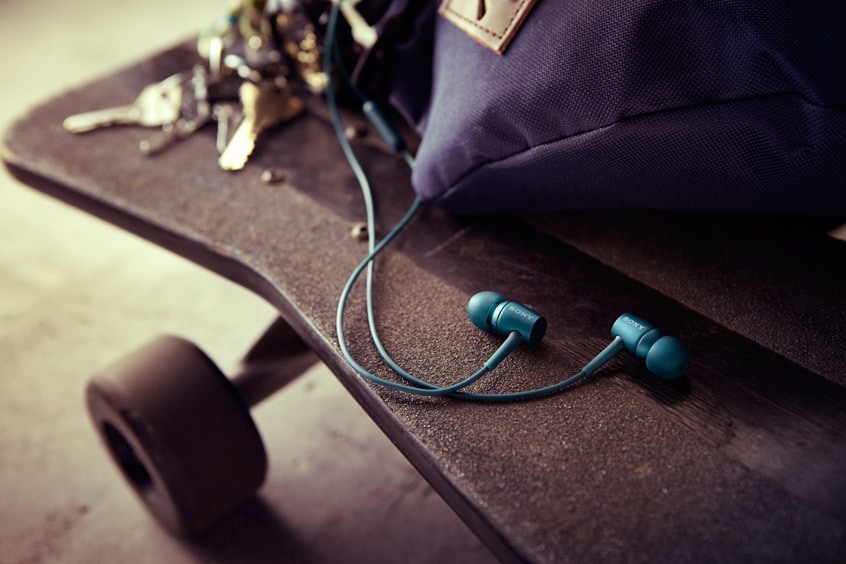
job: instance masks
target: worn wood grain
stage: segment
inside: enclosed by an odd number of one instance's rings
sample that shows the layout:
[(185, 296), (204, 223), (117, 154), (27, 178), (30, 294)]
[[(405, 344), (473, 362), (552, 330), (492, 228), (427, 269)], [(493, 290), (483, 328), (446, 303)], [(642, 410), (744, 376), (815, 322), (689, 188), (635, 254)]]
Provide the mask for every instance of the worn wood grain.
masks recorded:
[[(846, 400), (842, 379), (831, 375), (831, 366), (843, 366), (843, 351), (805, 350), (799, 356), (782, 347), (784, 341), (741, 330), (760, 323), (748, 310), (729, 323), (695, 297), (712, 289), (691, 274), (683, 245), (706, 250), (709, 242), (686, 232), (672, 249), (647, 249), (653, 238), (680, 229), (676, 215), (634, 237), (591, 237), (591, 228), (610, 229), (616, 215), (564, 214), (550, 218), (452, 216), (427, 207), (378, 264), (377, 315), (387, 346), (401, 364), (436, 382), (453, 382), (473, 372), (499, 344), (496, 338), (479, 333), (465, 317), (466, 300), (478, 290), (494, 289), (545, 313), (551, 327), (539, 349), (519, 349), (476, 389), (504, 392), (551, 383), (577, 370), (608, 342), (611, 323), (625, 310), (646, 317), (689, 344), (693, 361), (688, 378), (672, 385), (655, 380), (636, 360), (621, 355), (588, 381), (556, 396), (515, 404), (474, 404), (451, 400), (410, 397), (371, 386), (357, 377), (340, 357), (334, 330), (335, 303), (345, 280), (366, 249), (347, 235), (351, 224), (363, 218), (358, 188), (339, 155), (319, 99), (309, 100), (309, 114), (266, 135), (244, 171), (234, 174), (217, 169), (213, 131), (204, 131), (153, 159), (140, 155), (136, 146), (149, 132), (127, 127), (72, 137), (60, 128), (67, 114), (129, 99), (145, 84), (191, 64), (191, 49), (178, 46), (128, 69), (43, 103), (15, 124), (5, 137), (2, 158), (20, 180), (162, 245), (252, 289), (277, 307), (398, 447), (501, 559), (549, 562), (596, 560), (842, 560), (846, 555)], [(356, 147), (376, 186), (380, 229), (387, 231), (413, 197), (404, 164), (365, 138)], [(364, 365), (390, 378), (368, 341), (361, 292), (355, 292), (348, 319), (351, 348)], [(802, 300), (820, 308), (843, 293), (823, 276)], [(838, 343), (844, 335), (842, 315), (828, 315), (804, 323)], [(641, 257), (651, 252), (670, 276), (659, 279), (657, 266), (640, 271), (618, 253)], [(269, 167), (286, 169), (287, 183), (263, 185), (260, 174)], [(782, 256), (775, 252), (754, 268), (766, 272)], [(820, 256), (843, 259), (842, 249), (828, 248)]]

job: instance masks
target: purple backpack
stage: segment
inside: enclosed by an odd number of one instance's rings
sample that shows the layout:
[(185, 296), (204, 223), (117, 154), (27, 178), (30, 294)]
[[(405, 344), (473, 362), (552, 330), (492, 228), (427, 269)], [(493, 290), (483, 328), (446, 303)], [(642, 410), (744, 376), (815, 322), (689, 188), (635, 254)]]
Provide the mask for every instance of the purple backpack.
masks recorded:
[[(420, 197), (452, 212), (516, 212), (583, 209), (644, 209), (771, 213), (843, 214), (846, 210), (846, 13), (833, 2), (632, 0), (624, 3), (605, 0), (490, 0), (421, 2), (394, 0), (377, 25), (391, 103), (422, 137), (412, 183)], [(508, 32), (502, 55), (474, 30), (500, 40)], [(501, 11), (523, 11), (509, 21)]]

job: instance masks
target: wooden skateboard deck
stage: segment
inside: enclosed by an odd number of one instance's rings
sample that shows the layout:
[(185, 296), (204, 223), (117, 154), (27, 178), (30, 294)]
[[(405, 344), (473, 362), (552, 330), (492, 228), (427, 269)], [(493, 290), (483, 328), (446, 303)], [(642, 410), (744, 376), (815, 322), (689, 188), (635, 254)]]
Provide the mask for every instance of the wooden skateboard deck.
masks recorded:
[[(7, 131), (2, 155), (11, 172), (25, 183), (116, 224), (248, 287), (270, 302), (328, 366), (403, 453), (490, 548), (504, 561), (734, 560), (841, 561), (846, 555), (846, 364), (844, 352), (846, 244), (824, 236), (838, 222), (827, 218), (757, 218), (686, 214), (572, 212), (531, 217), (453, 216), (428, 206), (377, 262), (376, 311), (385, 344), (400, 364), (438, 384), (451, 384), (475, 372), (499, 345), (499, 339), (476, 330), (464, 312), (470, 295), (492, 289), (544, 313), (550, 325), (539, 349), (520, 348), (473, 389), (490, 392), (518, 391), (553, 383), (577, 371), (610, 341), (610, 324), (626, 310), (645, 317), (688, 344), (692, 359), (689, 376), (677, 384), (658, 381), (634, 358), (621, 355), (587, 381), (557, 395), (520, 403), (470, 403), (451, 399), (411, 397), (364, 382), (342, 359), (334, 331), (338, 296), (351, 271), (366, 254), (366, 245), (350, 237), (351, 225), (364, 219), (359, 188), (341, 155), (321, 99), (308, 99), (306, 115), (263, 136), (244, 170), (234, 173), (219, 169), (212, 128), (201, 131), (155, 157), (142, 156), (137, 145), (152, 133), (142, 128), (117, 127), (75, 136), (62, 130), (62, 119), (73, 113), (131, 100), (143, 86), (193, 64), (193, 48), (179, 45), (127, 69), (43, 103)], [(388, 232), (414, 198), (406, 165), (366, 136), (355, 147), (375, 186), (380, 233)], [(382, 377), (395, 378), (369, 343), (362, 287), (358, 285), (347, 315), (349, 346), (360, 363)], [(260, 177), (268, 169), (283, 169), (286, 181), (268, 185)]]

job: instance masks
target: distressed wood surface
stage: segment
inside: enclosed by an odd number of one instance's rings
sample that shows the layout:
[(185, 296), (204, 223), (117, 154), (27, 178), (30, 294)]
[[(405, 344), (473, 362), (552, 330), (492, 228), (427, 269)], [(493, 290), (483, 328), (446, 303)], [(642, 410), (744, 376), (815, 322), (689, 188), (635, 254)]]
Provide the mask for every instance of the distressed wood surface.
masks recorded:
[[(625, 310), (647, 318), (688, 344), (693, 359), (688, 379), (672, 384), (657, 381), (633, 358), (620, 356), (583, 384), (555, 396), (523, 403), (481, 404), (406, 396), (364, 383), (341, 358), (333, 328), (338, 294), (366, 248), (348, 235), (352, 224), (364, 218), (359, 189), (341, 156), (319, 99), (309, 100), (307, 115), (265, 135), (244, 171), (228, 174), (217, 167), (213, 130), (208, 128), (153, 159), (136, 149), (152, 132), (138, 128), (112, 128), (74, 137), (61, 129), (66, 115), (131, 100), (144, 84), (190, 66), (193, 50), (179, 46), (127, 69), (43, 103), (18, 121), (6, 135), (2, 154), (7, 166), (21, 181), (132, 231), (248, 287), (276, 306), (399, 448), (457, 512), (502, 559), (549, 562), (611, 560), (842, 561), (846, 556), (846, 398), (844, 389), (843, 244), (823, 236), (830, 219), (729, 218), (635, 213), (571, 213), (529, 218), (454, 216), (427, 207), (378, 263), (377, 315), (387, 349), (411, 372), (446, 385), (474, 372), (498, 346), (498, 339), (481, 333), (465, 318), (466, 300), (476, 291), (492, 289), (535, 308), (547, 317), (550, 331), (540, 348), (516, 350), (492, 375), (475, 385), (478, 391), (513, 391), (551, 383), (576, 371), (608, 342), (611, 323)], [(365, 137), (356, 147), (376, 187), (380, 230), (387, 232), (413, 198), (405, 165)], [(380, 375), (392, 377), (370, 344), (359, 286), (347, 313), (350, 347), (361, 363)], [(261, 173), (268, 168), (284, 168), (288, 180), (281, 184), (262, 184)]]

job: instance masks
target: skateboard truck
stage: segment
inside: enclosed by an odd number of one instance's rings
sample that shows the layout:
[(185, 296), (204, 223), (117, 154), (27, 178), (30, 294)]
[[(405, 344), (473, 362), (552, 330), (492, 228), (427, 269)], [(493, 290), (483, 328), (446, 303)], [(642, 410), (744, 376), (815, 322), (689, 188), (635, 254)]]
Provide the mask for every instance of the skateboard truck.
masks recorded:
[(206, 529), (238, 505), (250, 498), (263, 482), (267, 467), (267, 459), (261, 438), (249, 412), (250, 408), (301, 374), (316, 362), (317, 357), (280, 317), (265, 333), (244, 358), (239, 373), (229, 380), (195, 344), (183, 339), (169, 336), (160, 337), (97, 374), (87, 385), (86, 396), (90, 416), (109, 453), (138, 497), (165, 528), (176, 534), (189, 535)]

